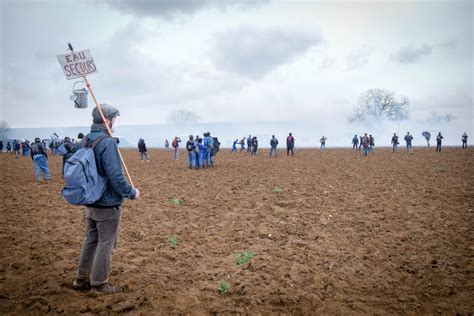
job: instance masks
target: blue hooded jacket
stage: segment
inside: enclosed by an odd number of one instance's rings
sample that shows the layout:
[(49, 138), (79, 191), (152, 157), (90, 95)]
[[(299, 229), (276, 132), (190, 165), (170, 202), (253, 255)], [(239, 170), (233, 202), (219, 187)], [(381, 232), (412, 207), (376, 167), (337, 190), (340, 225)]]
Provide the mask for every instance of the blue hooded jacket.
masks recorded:
[[(125, 198), (135, 199), (136, 191), (126, 180), (123, 172), (117, 144), (115, 139), (111, 137), (106, 137), (97, 144), (94, 151), (97, 168), (99, 174), (107, 179), (105, 191), (101, 198), (93, 204), (87, 205), (91, 207), (102, 208), (108, 208), (120, 206), (123, 202)], [(91, 133), (86, 136), (87, 141), (90, 144), (96, 139), (101, 136), (108, 135), (106, 128), (101, 124), (92, 124), (91, 129)]]

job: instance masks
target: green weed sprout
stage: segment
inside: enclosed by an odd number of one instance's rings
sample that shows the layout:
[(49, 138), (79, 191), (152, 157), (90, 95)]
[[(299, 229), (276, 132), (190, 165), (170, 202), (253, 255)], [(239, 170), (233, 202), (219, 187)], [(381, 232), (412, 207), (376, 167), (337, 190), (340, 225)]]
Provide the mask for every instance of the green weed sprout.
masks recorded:
[(182, 200), (178, 198), (172, 198), (171, 200), (170, 198), (170, 203), (174, 205), (178, 206), (183, 204), (183, 200)]
[(218, 288), (217, 289), (219, 294), (221, 295), (225, 295), (229, 293), (230, 288), (230, 284), (224, 281), (222, 281), (218, 284)]
[(280, 187), (275, 187), (273, 190), (273, 192), (278, 193), (280, 193), (284, 191), (284, 189)]
[(252, 252), (247, 250), (238, 256), (236, 264), (239, 266), (240, 266), (246, 263), (254, 257), (255, 257), (255, 254)]
[(169, 240), (168, 240), (171, 247), (174, 248), (177, 246), (177, 236), (175, 235), (173, 235), (169, 237)]

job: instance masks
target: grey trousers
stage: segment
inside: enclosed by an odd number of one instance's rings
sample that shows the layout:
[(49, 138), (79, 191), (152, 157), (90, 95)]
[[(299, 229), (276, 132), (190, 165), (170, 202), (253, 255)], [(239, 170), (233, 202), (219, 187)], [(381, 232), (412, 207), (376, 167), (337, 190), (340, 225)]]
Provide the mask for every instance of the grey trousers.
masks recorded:
[(120, 207), (110, 208), (100, 208), (86, 207), (86, 226), (85, 237), (80, 256), (76, 274), (76, 278), (81, 279), (86, 279), (90, 278), (90, 285), (97, 286), (108, 283), (109, 270), (112, 252), (117, 240), (121, 215), (121, 211)]

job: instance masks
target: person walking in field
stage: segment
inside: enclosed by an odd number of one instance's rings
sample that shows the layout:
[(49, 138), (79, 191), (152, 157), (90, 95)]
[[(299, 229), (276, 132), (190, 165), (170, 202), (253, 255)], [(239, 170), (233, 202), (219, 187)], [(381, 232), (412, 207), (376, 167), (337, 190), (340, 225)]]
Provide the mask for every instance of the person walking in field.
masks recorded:
[(369, 152), (374, 153), (375, 141), (374, 137), (370, 134), (369, 137)]
[(436, 152), (441, 152), (442, 143), (442, 139), (444, 138), (441, 134), (441, 133), (440, 131), (436, 138), (437, 145), (436, 148)]
[(196, 168), (195, 151), (196, 148), (194, 139), (193, 135), (189, 135), (189, 139), (186, 144), (186, 149), (188, 153), (188, 167), (191, 169)]
[(294, 146), (295, 140), (291, 133), (289, 133), (289, 137), (288, 135), (286, 142), (287, 146), (287, 155), (288, 157), (291, 150), (291, 155), (294, 156)]
[(276, 135), (272, 135), (272, 137), (270, 141), (270, 144), (271, 148), (269, 153), (269, 157), (271, 157), (273, 152), (275, 152), (275, 157), (279, 156), (278, 155), (277, 147), (278, 145), (278, 139), (274, 136)]
[(237, 151), (237, 145), (239, 141), (237, 140), (239, 139), (235, 139), (233, 142), (231, 153), (233, 153)]
[(86, 145), (95, 144), (94, 151), (98, 174), (106, 178), (105, 190), (100, 199), (90, 205), (86, 205), (86, 227), (85, 236), (76, 272), (76, 277), (73, 283), (73, 288), (77, 290), (91, 289), (91, 294), (112, 294), (117, 292), (117, 287), (109, 285), (109, 274), (112, 251), (117, 241), (121, 216), (121, 206), (125, 199), (137, 199), (141, 196), (139, 190), (130, 186), (124, 176), (117, 144), (115, 139), (109, 135), (107, 128), (103, 125), (106, 124), (112, 129), (120, 112), (114, 107), (107, 104), (101, 104), (100, 106), (107, 122), (103, 122), (96, 106), (92, 112), (93, 122), (90, 133), (86, 137)]
[(323, 136), (322, 137), (320, 140), (320, 150), (324, 150), (325, 149), (325, 145), (326, 143), (327, 137)]
[(9, 142), (8, 141), (6, 147), (7, 153), (11, 153), (12, 152), (11, 149), (11, 143)]
[(206, 156), (206, 148), (204, 144), (203, 143), (203, 139), (197, 136), (196, 153), (196, 167), (198, 170), (201, 166), (204, 170), (206, 167), (205, 163), (204, 165), (204, 160)]
[(361, 136), (363, 135), (359, 136), (359, 147), (358, 148), (360, 152), (362, 146), (362, 142), (363, 136)]
[(258, 141), (256, 136), (255, 135), (252, 139), (252, 150), (251, 155), (257, 155), (258, 145)]
[(468, 148), (467, 147), (467, 142), (468, 136), (466, 132), (464, 132), (461, 139), (462, 141), (462, 149)]
[(412, 147), (412, 143), (413, 137), (408, 131), (407, 133), (404, 138), (404, 139), (406, 142), (407, 153), (408, 152), (413, 153)]
[(144, 162), (145, 158), (148, 163), (150, 161), (147, 154), (147, 149), (146, 144), (144, 139), (140, 139), (138, 143), (138, 149), (140, 156), (141, 162)]
[(399, 143), (398, 139), (400, 138), (395, 134), (397, 133), (394, 133), (392, 139), (391, 138), (392, 149), (392, 153), (395, 153), (397, 149), (397, 147)]
[(48, 157), (47, 153), (42, 144), (40, 138), (37, 137), (31, 147), (31, 152), (30, 154), (34, 164), (34, 173), (36, 181), (40, 182), (41, 180), (40, 172), (42, 172), (44, 176), (47, 181), (51, 180), (51, 174), (49, 168), (48, 161)]
[(363, 156), (367, 156), (369, 151), (370, 138), (366, 135), (368, 134), (366, 132), (362, 138), (362, 142), (361, 143), (363, 150)]
[(247, 139), (247, 152), (251, 152), (252, 148), (252, 139), (250, 134)]
[(64, 177), (64, 169), (66, 162), (74, 153), (74, 145), (69, 137), (65, 137), (64, 142), (62, 146), (64, 147), (64, 153), (62, 159), (62, 174)]
[(359, 139), (357, 135), (355, 135), (352, 140), (352, 150), (358, 150)]
[(241, 147), (240, 148), (240, 154), (244, 149), (245, 151), (245, 142), (246, 138), (244, 136), (240, 141), (239, 143)]
[(181, 141), (181, 140), (177, 135), (173, 140), (172, 142), (172, 146), (174, 150), (173, 153), (173, 160), (178, 160), (179, 158), (179, 144)]

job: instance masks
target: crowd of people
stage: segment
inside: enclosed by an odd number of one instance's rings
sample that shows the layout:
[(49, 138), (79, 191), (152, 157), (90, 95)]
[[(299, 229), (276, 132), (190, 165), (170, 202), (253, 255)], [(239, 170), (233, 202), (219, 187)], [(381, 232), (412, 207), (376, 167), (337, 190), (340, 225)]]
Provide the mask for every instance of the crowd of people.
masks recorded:
[[(37, 137), (31, 145), (28, 141), (18, 141), (8, 142), (6, 146), (7, 152), (13, 152), (18, 157), (21, 149), (23, 155), (29, 155), (33, 161), (35, 179), (41, 182), (41, 173), (47, 181), (51, 180), (51, 174), (49, 170), (47, 149), (49, 145), (52, 154), (58, 154), (63, 156), (63, 173), (65, 162), (69, 163), (66, 171), (79, 153), (81, 148), (89, 148), (94, 152), (97, 172), (104, 178), (104, 187), (102, 191), (98, 190), (100, 197), (91, 204), (81, 204), (86, 206), (86, 227), (85, 236), (80, 254), (72, 287), (77, 290), (89, 290), (94, 294), (112, 294), (117, 292), (117, 287), (110, 285), (108, 281), (112, 251), (116, 247), (121, 216), (121, 208), (125, 198), (133, 200), (140, 198), (140, 191), (129, 183), (125, 177), (118, 149), (118, 140), (113, 138), (110, 132), (120, 114), (116, 108), (106, 104), (100, 104), (106, 122), (102, 122), (102, 117), (96, 108), (92, 111), (93, 122), (90, 133), (85, 136), (81, 132), (76, 140), (66, 137), (61, 140), (57, 139), (49, 143)], [(188, 167), (192, 169), (209, 168), (214, 166), (214, 158), (219, 150), (220, 144), (217, 138), (206, 132), (203, 137), (190, 135), (186, 145)], [(375, 142), (373, 135), (364, 132), (363, 136), (354, 135), (352, 139), (352, 149), (363, 152), (364, 157), (374, 152)], [(240, 145), (240, 152), (244, 151), (247, 143), (246, 152), (257, 156), (258, 146), (258, 138), (249, 134), (248, 138), (237, 139), (233, 142), (231, 153), (237, 152), (237, 146)], [(150, 161), (147, 151), (147, 147), (144, 139), (140, 139), (137, 144), (141, 162)], [(286, 139), (286, 150), (287, 156), (294, 156), (295, 138), (290, 132)], [(278, 139), (272, 134), (270, 145), (269, 157), (278, 156)], [(173, 150), (173, 160), (179, 160), (179, 150), (181, 139), (176, 136), (171, 143)], [(404, 138), (407, 152), (413, 153), (412, 144), (414, 138), (408, 131)], [(392, 152), (396, 152), (399, 144), (399, 137), (395, 132), (391, 138)], [(441, 152), (443, 137), (440, 131), (436, 137), (436, 151)], [(325, 151), (327, 136), (322, 136), (320, 140), (320, 149)], [(468, 137), (465, 132), (462, 136), (462, 149), (467, 148), (467, 141)], [(164, 147), (169, 148), (170, 143), (166, 139)], [(0, 142), (0, 151), (3, 151), (3, 142)], [(71, 174), (67, 172), (65, 178), (70, 178)]]

